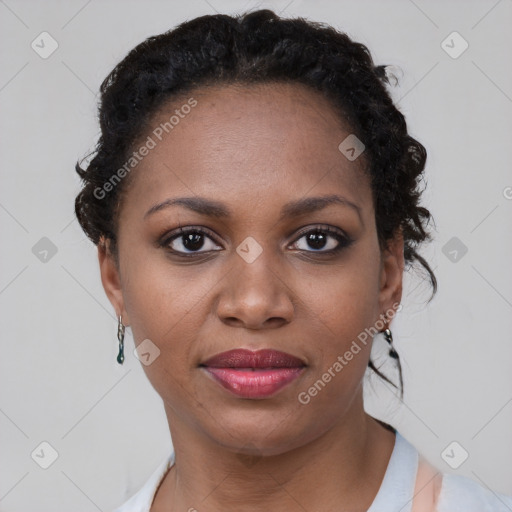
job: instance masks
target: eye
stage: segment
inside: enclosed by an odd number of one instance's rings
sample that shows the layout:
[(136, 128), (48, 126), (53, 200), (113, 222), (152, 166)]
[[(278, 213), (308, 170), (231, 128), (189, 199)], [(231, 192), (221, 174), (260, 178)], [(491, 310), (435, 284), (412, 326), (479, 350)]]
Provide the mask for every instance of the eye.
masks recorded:
[[(353, 240), (346, 236), (342, 231), (330, 226), (318, 226), (312, 229), (303, 230), (300, 234), (299, 238), (293, 244), (300, 250), (322, 254), (333, 254), (338, 252), (352, 244)], [(214, 242), (212, 235), (202, 228), (188, 227), (190, 228), (181, 228), (176, 232), (163, 240), (160, 245), (173, 253), (183, 256), (198, 254), (221, 250), (220, 246)]]
[[(310, 252), (315, 252), (331, 254), (337, 252), (350, 245), (354, 241), (339, 230), (328, 226), (322, 226), (302, 232), (300, 236), (293, 245), (303, 245), (298, 249)], [(300, 244), (298, 243), (302, 240), (305, 241)]]
[(208, 252), (214, 250), (220, 250), (214, 248), (219, 246), (214, 243), (212, 238), (205, 230), (198, 228), (190, 228), (186, 229), (180, 228), (178, 232), (162, 241), (161, 245), (171, 250), (172, 252), (184, 255), (191, 254)]

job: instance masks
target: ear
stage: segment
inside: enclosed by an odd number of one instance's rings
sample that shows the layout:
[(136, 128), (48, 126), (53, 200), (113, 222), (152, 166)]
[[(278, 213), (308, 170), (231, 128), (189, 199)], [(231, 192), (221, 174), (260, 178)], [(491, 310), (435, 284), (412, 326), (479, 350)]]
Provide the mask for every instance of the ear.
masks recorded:
[(392, 239), (389, 240), (386, 248), (382, 251), (380, 277), (379, 306), (381, 314), (391, 310), (396, 311), (396, 306), (400, 303), (402, 296), (403, 273), (405, 265), (404, 254), (404, 245), (402, 229), (399, 228)]
[(102, 237), (98, 245), (98, 257), (102, 284), (108, 298), (115, 310), (117, 316), (121, 315), (124, 326), (130, 326), (129, 316), (124, 307), (124, 301), (120, 276), (120, 272), (115, 258), (110, 249), (110, 240)]

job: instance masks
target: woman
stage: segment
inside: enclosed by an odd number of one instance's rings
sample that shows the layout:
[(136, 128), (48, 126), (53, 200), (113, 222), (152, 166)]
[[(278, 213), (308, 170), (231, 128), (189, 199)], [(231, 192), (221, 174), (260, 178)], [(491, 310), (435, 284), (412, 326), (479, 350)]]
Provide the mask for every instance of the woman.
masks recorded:
[(364, 411), (362, 382), (367, 366), (388, 381), (369, 358), (373, 336), (381, 331), (401, 374), (390, 326), (400, 305), (404, 267), (417, 262), (427, 270), (435, 294), (436, 278), (416, 247), (429, 238), (430, 211), (420, 205), (419, 184), (427, 158), (424, 147), (409, 135), (403, 115), (394, 106), (387, 91), (386, 67), (374, 65), (367, 48), (330, 27), (301, 19), (285, 20), (266, 9), (237, 17), (221, 15), (199, 17), (138, 45), (110, 74), (101, 86), (100, 122), (102, 134), (88, 168), (76, 167), (85, 185), (76, 199), (76, 215), (87, 236), (97, 245), (102, 284), (119, 318), (119, 364), (123, 362), (125, 327), (130, 326), (146, 375), (163, 400), (174, 448), (144, 486), (116, 511), (222, 511), (236, 510), (407, 511), (512, 510), (512, 497), (497, 495), (465, 477), (441, 474), (394, 428), (372, 417)]

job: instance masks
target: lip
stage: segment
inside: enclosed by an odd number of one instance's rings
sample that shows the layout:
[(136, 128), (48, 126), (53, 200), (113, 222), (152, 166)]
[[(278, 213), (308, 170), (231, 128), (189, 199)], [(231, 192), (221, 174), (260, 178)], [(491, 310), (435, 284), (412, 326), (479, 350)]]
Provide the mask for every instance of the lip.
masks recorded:
[(213, 379), (230, 392), (242, 398), (260, 399), (272, 396), (300, 376), (306, 366), (304, 361), (287, 353), (270, 349), (259, 350), (254, 352), (246, 349), (235, 349), (215, 355), (200, 365)]

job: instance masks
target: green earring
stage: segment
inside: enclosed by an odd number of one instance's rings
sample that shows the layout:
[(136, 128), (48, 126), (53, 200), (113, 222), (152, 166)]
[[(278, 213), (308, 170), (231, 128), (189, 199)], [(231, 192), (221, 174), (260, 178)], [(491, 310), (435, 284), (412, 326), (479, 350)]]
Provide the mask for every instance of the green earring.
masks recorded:
[(125, 327), (122, 322), (122, 317), (120, 314), (118, 321), (118, 331), (117, 335), (119, 342), (119, 352), (117, 358), (117, 362), (122, 365), (124, 361), (124, 339)]

